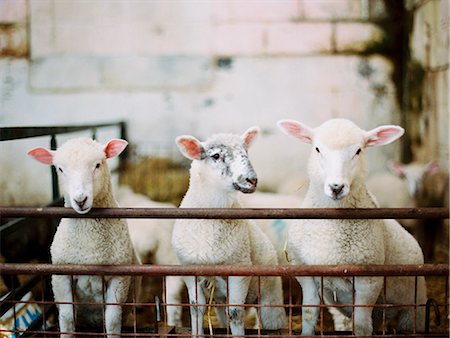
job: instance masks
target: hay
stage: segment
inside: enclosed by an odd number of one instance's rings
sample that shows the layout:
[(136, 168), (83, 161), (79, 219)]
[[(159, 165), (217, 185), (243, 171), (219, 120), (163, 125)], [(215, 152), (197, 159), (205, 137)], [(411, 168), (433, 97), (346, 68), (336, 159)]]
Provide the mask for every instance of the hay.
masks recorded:
[(187, 190), (189, 182), (189, 173), (187, 169), (167, 158), (159, 157), (146, 157), (138, 162), (126, 164), (120, 176), (120, 184), (128, 185), (136, 192), (147, 196), (154, 201), (164, 202), (168, 202), (178, 206)]

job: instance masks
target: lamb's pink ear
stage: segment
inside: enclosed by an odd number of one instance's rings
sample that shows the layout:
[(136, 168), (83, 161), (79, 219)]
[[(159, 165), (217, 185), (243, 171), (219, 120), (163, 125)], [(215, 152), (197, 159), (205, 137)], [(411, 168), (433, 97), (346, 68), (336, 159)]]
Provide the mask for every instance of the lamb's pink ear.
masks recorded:
[(398, 126), (392, 125), (386, 125), (384, 126), (380, 126), (371, 130), (366, 132), (365, 138), (366, 140), (366, 146), (368, 147), (385, 145), (390, 143), (401, 137), (405, 132), (403, 128)]
[(241, 137), (243, 141), (245, 149), (248, 149), (253, 142), (256, 137), (259, 133), (260, 130), (259, 127), (255, 126), (250, 128), (243, 133)]
[(433, 175), (439, 172), (440, 168), (440, 165), (438, 160), (433, 160), (435, 161), (430, 162), (426, 167), (425, 173), (429, 175)]
[(397, 161), (391, 160), (387, 162), (387, 166), (391, 172), (399, 177), (403, 178), (405, 176), (404, 165)]
[(292, 120), (284, 119), (277, 122), (278, 127), (286, 134), (297, 138), (306, 143), (312, 143), (313, 139), (313, 135), (314, 133), (313, 129), (306, 125), (296, 121)]
[(184, 135), (176, 138), (176, 143), (182, 154), (189, 159), (194, 160), (202, 160), (205, 156), (205, 152), (201, 142), (192, 136)]
[(52, 151), (42, 147), (39, 147), (29, 150), (27, 154), (31, 156), (38, 161), (44, 164), (51, 165), (53, 164), (53, 159), (54, 151)]
[(112, 139), (105, 145), (104, 150), (106, 157), (107, 158), (111, 158), (118, 155), (127, 147), (128, 143), (128, 142), (122, 139)]

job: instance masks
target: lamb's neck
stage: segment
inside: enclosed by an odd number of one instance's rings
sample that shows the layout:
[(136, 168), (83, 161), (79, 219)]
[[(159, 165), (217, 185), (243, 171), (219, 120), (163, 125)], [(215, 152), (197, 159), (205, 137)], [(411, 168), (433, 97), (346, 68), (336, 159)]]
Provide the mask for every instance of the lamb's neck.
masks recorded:
[(111, 192), (110, 191), (106, 193), (105, 193), (100, 196), (97, 196), (94, 200), (93, 207), (96, 208), (114, 208), (118, 207), (118, 204)]
[(329, 208), (372, 208), (377, 206), (368, 191), (366, 186), (363, 181), (354, 181), (350, 188), (350, 193), (345, 198), (338, 200), (334, 200), (324, 194), (323, 183), (313, 183), (311, 182), (304, 201), (303, 206), (306, 207)]
[(187, 208), (234, 208), (241, 207), (237, 199), (237, 192), (234, 190), (225, 190), (211, 186), (211, 185), (204, 182), (194, 182), (191, 180), (189, 188), (180, 206)]

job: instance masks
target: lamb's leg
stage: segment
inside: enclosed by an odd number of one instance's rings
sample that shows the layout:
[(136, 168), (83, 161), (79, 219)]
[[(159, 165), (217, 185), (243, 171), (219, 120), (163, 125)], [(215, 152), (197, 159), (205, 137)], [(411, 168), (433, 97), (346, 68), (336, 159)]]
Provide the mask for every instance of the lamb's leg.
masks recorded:
[(221, 328), (225, 328), (227, 325), (227, 317), (225, 307), (215, 307), (214, 309), (216, 316)]
[[(320, 299), (317, 290), (313, 277), (297, 277), (296, 280), (300, 283), (302, 290), (303, 295), (302, 308), (302, 335), (314, 335), (315, 331), (315, 327), (317, 323), (319, 312)], [(314, 307), (309, 307), (306, 305), (314, 305)]]
[(278, 305), (281, 307), (261, 307), (261, 318), (262, 328), (267, 329), (274, 330), (282, 328), (286, 325), (286, 314), (283, 306), (282, 282), (280, 277), (262, 277), (261, 280), (261, 305)]
[[(416, 300), (417, 304), (425, 305), (427, 301), (425, 279), (423, 276), (419, 276), (417, 282), (417, 296), (414, 295), (415, 291), (415, 285), (414, 277), (404, 277), (404, 279), (408, 279), (409, 283), (405, 282), (405, 285), (411, 285), (410, 289), (410, 293), (408, 299), (405, 299), (404, 303), (413, 304)], [(414, 329), (414, 320), (415, 312), (414, 308), (409, 307), (407, 308), (401, 308), (399, 311), (398, 326), (398, 330), (412, 332)], [(415, 332), (424, 332), (425, 328), (425, 308), (426, 307), (422, 306), (417, 308), (417, 314), (415, 320)]]
[[(249, 277), (233, 276), (228, 278), (229, 284), (229, 304), (244, 304), (247, 296), (251, 278)], [(230, 322), (230, 326), (233, 337), (238, 336), (243, 336), (245, 332), (244, 327), (244, 317), (245, 311), (244, 307), (240, 306), (228, 306), (228, 314)]]
[(182, 312), (181, 306), (168, 305), (171, 304), (181, 304), (181, 293), (184, 287), (184, 284), (182, 278), (178, 276), (166, 276), (166, 292), (165, 292), (167, 307), (167, 324), (170, 326), (182, 326), (181, 316)]
[(351, 331), (352, 329), (351, 318), (347, 317), (336, 308), (334, 307), (328, 307), (328, 311), (332, 316), (334, 324), (334, 327), (336, 331)]
[(108, 304), (105, 308), (105, 321), (107, 337), (110, 338), (117, 337), (121, 333), (122, 321), (122, 309), (121, 305), (116, 305), (113, 303), (122, 303), (126, 302), (130, 287), (131, 281), (131, 277), (127, 276), (123, 276), (119, 277), (114, 277), (109, 280), (106, 287), (106, 295), (105, 300)]
[[(196, 282), (196, 277), (183, 277), (188, 290), (189, 302), (192, 306), (190, 307), (191, 321), (191, 327), (192, 337), (196, 337), (199, 335), (203, 335), (203, 316), (205, 312), (206, 306), (206, 299), (205, 297), (199, 281)], [(196, 305), (197, 304), (203, 304), (201, 305)]]
[(373, 307), (358, 306), (361, 305), (374, 304), (376, 303), (382, 289), (383, 283), (383, 279), (378, 277), (359, 277), (355, 279), (355, 297), (354, 320), (355, 335), (360, 336), (368, 336), (372, 335), (373, 329), (372, 317)]
[[(70, 276), (58, 275), (54, 275), (52, 278), (52, 288), (55, 298), (55, 302), (63, 302), (68, 304), (58, 304), (59, 318), (58, 316), (59, 326), (60, 332), (74, 332), (75, 326), (72, 286), (71, 284), (72, 280)], [(60, 337), (63, 338), (70, 338), (74, 336), (71, 334), (61, 334)]]

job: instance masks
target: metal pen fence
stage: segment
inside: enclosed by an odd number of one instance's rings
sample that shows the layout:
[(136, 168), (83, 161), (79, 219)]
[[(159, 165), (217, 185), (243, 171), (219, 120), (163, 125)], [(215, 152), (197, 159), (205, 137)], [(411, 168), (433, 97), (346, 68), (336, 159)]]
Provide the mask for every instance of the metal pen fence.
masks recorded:
[[(403, 276), (414, 279), (416, 296), (418, 276), (424, 276), (432, 288), (427, 302), (423, 304), (416, 301), (405, 304), (388, 304), (382, 303), (363, 305), (381, 309), (383, 323), (372, 336), (393, 337), (447, 337), (449, 333), (449, 269), (448, 264), (303, 266), (288, 265), (270, 266), (230, 266), (220, 265), (208, 266), (150, 265), (128, 266), (58, 265), (45, 263), (30, 264), (12, 259), (0, 264), (0, 273), (10, 291), (0, 300), (0, 337), (55, 337), (61, 334), (57, 326), (57, 304), (54, 302), (49, 281), (52, 275), (69, 275), (73, 283), (79, 276), (97, 276), (105, 286), (109, 277), (118, 275), (162, 279), (162, 289), (155, 298), (143, 300), (137, 297), (126, 303), (113, 303), (131, 311), (130, 320), (123, 325), (121, 337), (191, 337), (191, 332), (186, 317), (180, 326), (166, 325), (168, 308), (180, 307), (185, 316), (191, 308), (202, 305), (206, 307), (205, 336), (232, 337), (228, 324), (225, 328), (218, 327), (217, 320), (211, 310), (229, 306), (228, 291), (224, 302), (220, 304), (212, 302), (212, 297), (203, 304), (197, 299), (193, 305), (184, 300), (179, 303), (166, 302), (169, 285), (167, 281), (167, 276), (196, 276), (196, 283), (201, 283), (204, 278), (220, 276), (227, 285), (232, 276), (246, 276), (256, 278), (259, 284), (257, 302), (243, 305), (247, 310), (245, 337), (300, 337), (301, 290), (294, 277), (301, 276), (314, 276), (320, 279), (322, 286), (325, 278), (344, 277), (354, 286), (356, 278), (367, 276), (383, 278), (385, 286), (388, 278)], [(92, 209), (87, 215), (81, 215), (70, 209), (55, 206), (38, 208), (20, 207), (0, 207), (0, 218), (11, 220), (1, 226), (2, 253), (12, 247), (6, 240), (10, 234), (29, 230), (37, 226), (36, 220), (49, 221), (54, 227), (61, 217), (126, 218), (162, 218), (255, 219), (369, 219), (449, 218), (449, 208), (365, 209), (219, 209), (134, 208)], [(278, 330), (266, 330), (261, 328), (261, 309), (269, 306), (260, 302), (261, 296), (260, 281), (266, 276), (279, 276), (283, 278), (284, 294), (283, 304), (270, 305), (284, 308), (288, 318), (287, 326)], [(126, 126), (124, 122), (75, 127), (39, 128), (0, 128), (0, 140), (51, 135), (50, 148), (56, 149), (56, 134), (90, 129), (95, 138), (96, 129), (106, 127), (118, 127), (122, 138), (126, 138)], [(417, 322), (411, 332), (397, 332), (388, 325), (387, 312), (393, 307), (411, 308), (416, 318), (417, 312), (426, 309), (425, 331), (416, 330)], [(321, 291), (320, 315), (316, 334), (331, 337), (354, 336), (354, 320), (346, 331), (336, 331), (323, 300), (323, 287)], [(77, 326), (72, 333), (79, 337), (106, 337), (105, 324), (100, 327), (89, 327)], [(88, 309), (100, 306), (103, 312), (110, 303), (106, 302), (103, 287), (101, 304), (76, 300), (69, 304), (84, 305)], [(59, 199), (56, 174), (53, 169), (53, 197)], [(362, 305), (355, 305), (354, 298), (349, 304), (337, 305), (354, 310)], [(34, 251), (29, 257), (36, 256), (38, 252)], [(386, 286), (382, 292), (386, 295)], [(27, 250), (26, 246), (20, 250)]]
[[(323, 278), (336, 277), (345, 277), (354, 285), (356, 278), (363, 276), (377, 276), (386, 280), (391, 277), (407, 276), (415, 279), (415, 291), (417, 295), (417, 277), (424, 276), (432, 282), (439, 284), (439, 299), (430, 299), (424, 304), (413, 302), (406, 304), (385, 304), (381, 303), (365, 305), (381, 309), (383, 316), (381, 328), (373, 335), (385, 337), (441, 337), (448, 336), (449, 294), (449, 268), (447, 264), (401, 265), (384, 265), (294, 266), (165, 266), (151, 265), (129, 266), (56, 265), (46, 264), (17, 264), (9, 263), (0, 265), (2, 276), (31, 275), (38, 279), (38, 285), (51, 275), (70, 275), (72, 279), (82, 275), (92, 275), (99, 276), (105, 284), (108, 276), (121, 275), (151, 277), (163, 277), (162, 301), (158, 298), (144, 302), (135, 299), (131, 302), (118, 304), (131, 310), (133, 319), (130, 325), (123, 327), (122, 337), (183, 337), (191, 336), (189, 325), (177, 327), (165, 325), (168, 307), (180, 307), (187, 313), (192, 306), (204, 306), (208, 309), (230, 306), (227, 299), (223, 304), (210, 303), (198, 304), (198, 298), (194, 305), (187, 302), (177, 303), (165, 303), (167, 287), (164, 277), (169, 276), (194, 276), (198, 277), (221, 276), (227, 284), (231, 276), (250, 276), (259, 279), (265, 276), (282, 276), (285, 280), (286, 301), (282, 304), (269, 305), (283, 307), (288, 317), (288, 322), (285, 328), (278, 330), (265, 330), (254, 324), (246, 329), (245, 337), (271, 336), (300, 337), (299, 314), (302, 305), (298, 302), (299, 292), (295, 276), (314, 276), (320, 278), (323, 286)], [(85, 215), (81, 215), (68, 208), (15, 208), (1, 207), (0, 215), (10, 217), (25, 215), (32, 218), (47, 217), (82, 217), (105, 218), (115, 217), (134, 218), (232, 218), (289, 218), (293, 219), (310, 218), (351, 218), (355, 219), (384, 218), (448, 218), (449, 208), (375, 209), (181, 209), (128, 208), (96, 209)], [(41, 295), (34, 300), (22, 300), (23, 292), (10, 295), (7, 299), (2, 300), (1, 315), (5, 312), (4, 307), (15, 308), (20, 304), (36, 304), (41, 310), (40, 324), (34, 324), (23, 330), (18, 328), (0, 331), (23, 336), (51, 337), (59, 334), (55, 321), (56, 311), (55, 302), (45, 296), (44, 289), (40, 288)], [(423, 308), (427, 312), (425, 332), (395, 332), (388, 325), (385, 312), (392, 307), (412, 308), (415, 314)], [(329, 323), (325, 305), (322, 300), (320, 306), (320, 316), (317, 334), (329, 336), (353, 336), (355, 323), (351, 322), (351, 330), (338, 332)], [(205, 336), (232, 337), (229, 329), (212, 327), (210, 309), (208, 312)], [(76, 327), (78, 336), (95, 337), (106, 336), (104, 327), (96, 328)], [(253, 309), (254, 320), (257, 324), (261, 309), (268, 306), (257, 302), (253, 304), (246, 304), (244, 308)], [(355, 305), (354, 300), (349, 304), (340, 305), (354, 309), (362, 305)], [(77, 305), (93, 306), (98, 304), (77, 302)], [(106, 307), (109, 303), (103, 302), (100, 306)]]

